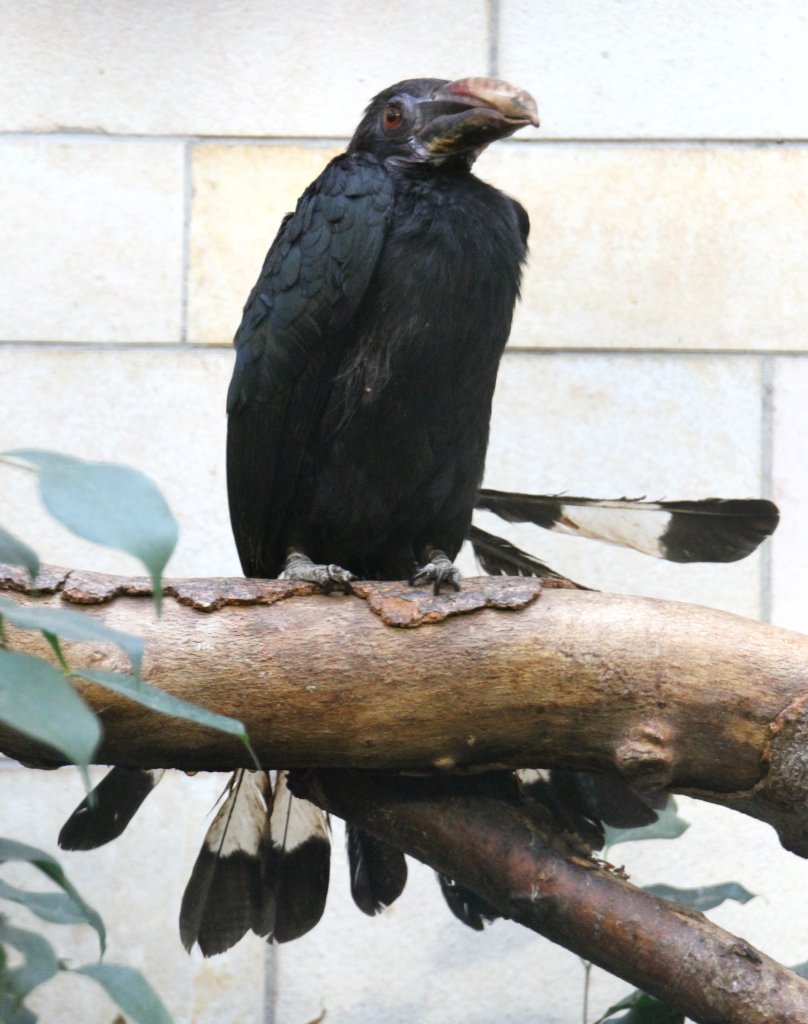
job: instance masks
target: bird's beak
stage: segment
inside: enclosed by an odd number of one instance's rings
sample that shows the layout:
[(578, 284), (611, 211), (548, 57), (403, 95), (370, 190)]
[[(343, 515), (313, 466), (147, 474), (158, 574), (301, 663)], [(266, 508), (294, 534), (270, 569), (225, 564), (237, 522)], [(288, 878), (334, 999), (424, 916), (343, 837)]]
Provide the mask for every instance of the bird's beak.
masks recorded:
[(506, 82), (489, 78), (469, 78), (454, 81), (438, 87), (430, 96), (419, 104), (422, 126), (416, 133), (416, 142), (426, 159), (478, 151), (493, 141), (509, 136), (519, 129), (528, 125), (539, 126), (536, 102), (529, 93)]

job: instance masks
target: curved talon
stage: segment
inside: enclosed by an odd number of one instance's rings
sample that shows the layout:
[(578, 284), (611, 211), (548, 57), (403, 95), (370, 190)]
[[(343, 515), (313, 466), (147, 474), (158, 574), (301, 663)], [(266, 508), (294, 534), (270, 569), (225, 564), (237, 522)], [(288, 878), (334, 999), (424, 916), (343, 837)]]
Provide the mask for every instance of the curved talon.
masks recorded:
[(429, 553), (430, 561), (413, 574), (409, 581), (410, 585), (415, 586), (434, 581), (433, 593), (439, 596), (442, 585), (447, 584), (456, 592), (460, 592), (461, 573), (442, 551), (434, 550)]
[(321, 585), (325, 593), (330, 593), (333, 589), (335, 584), (339, 585), (343, 593), (347, 595), (352, 593), (351, 582), (357, 578), (353, 573), (335, 564), (330, 564), (327, 566), (315, 566), (315, 568), (322, 568), (326, 570), (327, 576), (327, 581)]
[(351, 582), (357, 578), (354, 574), (338, 565), (334, 564), (315, 564), (306, 556), (296, 551), (291, 551), (287, 559), (281, 578), (304, 582), (314, 583), (320, 587), (324, 594), (330, 594), (337, 585), (345, 595), (352, 593)]

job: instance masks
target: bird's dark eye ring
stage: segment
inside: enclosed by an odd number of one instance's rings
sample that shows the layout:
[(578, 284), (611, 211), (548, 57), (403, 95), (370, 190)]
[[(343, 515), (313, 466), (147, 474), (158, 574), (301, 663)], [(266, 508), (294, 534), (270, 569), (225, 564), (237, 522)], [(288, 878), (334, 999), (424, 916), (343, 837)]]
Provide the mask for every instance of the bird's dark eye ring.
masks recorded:
[(396, 129), (401, 123), (403, 115), (400, 107), (396, 105), (390, 105), (385, 108), (383, 116), (383, 124), (386, 129)]

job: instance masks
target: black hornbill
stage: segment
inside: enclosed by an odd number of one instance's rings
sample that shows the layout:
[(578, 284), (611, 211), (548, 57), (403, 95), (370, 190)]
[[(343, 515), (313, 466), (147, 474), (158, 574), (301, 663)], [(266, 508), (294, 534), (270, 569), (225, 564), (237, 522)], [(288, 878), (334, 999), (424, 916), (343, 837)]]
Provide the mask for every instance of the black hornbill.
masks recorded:
[(529, 219), (520, 205), (469, 173), (474, 159), (487, 144), (537, 120), (533, 99), (505, 84), (485, 79), (456, 81), (412, 80), (388, 88), (371, 102), (345, 154), (338, 156), (306, 191), (271, 247), (236, 336), (236, 364), (228, 398), (228, 486), (232, 525), (244, 572), (249, 576), (284, 576), (343, 586), (353, 577), (458, 581), (451, 564), (465, 538), (482, 477), (497, 366), (509, 333), (526, 247)]
[[(453, 81), (417, 78), (390, 86), (371, 101), (345, 153), (332, 160), (284, 220), (248, 300), (235, 338), (236, 362), (228, 397), (227, 463), (231, 524), (245, 575), (294, 578), (348, 591), (353, 578), (396, 579), (460, 588), (454, 557), (468, 538), (488, 572), (551, 573), (531, 556), (470, 524), (475, 506), (520, 521), (606, 539), (675, 560), (731, 560), (749, 553), (776, 526), (776, 510), (766, 502), (600, 502), (585, 499), (515, 495), (481, 489), (497, 366), (508, 336), (527, 248), (529, 218), (520, 204), (471, 174), (473, 161), (487, 145), (539, 120), (532, 97), (508, 84), (483, 77)], [(209, 830), (182, 903), (181, 934), (188, 949), (197, 941), (205, 954), (223, 951), (250, 929), (283, 942), (304, 933), (320, 918), (327, 888), (329, 856), (327, 822), (317, 807), (292, 797), (281, 772), (274, 789), (266, 773), (238, 771)], [(60, 833), (65, 848), (90, 848), (118, 835), (162, 773), (115, 769), (97, 788), (98, 806), (82, 803)], [(634, 824), (654, 819), (644, 800), (613, 789), (601, 779), (579, 773), (556, 773), (544, 796), (581, 820)], [(352, 892), (360, 908), (372, 914), (397, 897), (407, 877), (403, 854), (348, 826)], [(443, 889), (455, 914), (477, 928), (488, 912), (472, 895), (443, 879)], [(661, 526), (641, 531), (626, 509), (660, 512)]]

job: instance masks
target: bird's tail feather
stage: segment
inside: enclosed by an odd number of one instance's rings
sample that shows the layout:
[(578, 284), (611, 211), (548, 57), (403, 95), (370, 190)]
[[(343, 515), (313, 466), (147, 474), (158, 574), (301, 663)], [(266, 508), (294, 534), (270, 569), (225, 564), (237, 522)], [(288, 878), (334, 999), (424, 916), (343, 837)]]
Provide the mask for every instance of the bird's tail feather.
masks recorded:
[(591, 538), (634, 549), (653, 556), (676, 562), (728, 562), (738, 560), (752, 553), (764, 539), (773, 533), (779, 521), (778, 509), (772, 502), (762, 499), (726, 499), (714, 498), (678, 501), (648, 501), (644, 499), (595, 499), (562, 495), (533, 495), (484, 489), (479, 492), (476, 508), (491, 512), (511, 523), (532, 523), (549, 530)]
[(242, 770), (235, 772), (230, 778), (221, 804), (207, 832), (183, 896), (180, 914), (180, 937), (187, 951), (197, 942), (205, 957), (222, 952), (238, 942), (250, 928), (262, 933), (266, 921), (273, 917), (264, 883), (264, 867), (270, 851), (269, 814), (272, 804), (271, 783), (267, 773)]
[(502, 915), (474, 891), (457, 883), (447, 876), (440, 873), (436, 873), (444, 899), (452, 913), (463, 923), (474, 930), (482, 931), (484, 927)]
[(366, 914), (373, 916), (392, 904), (401, 894), (407, 881), (407, 869), (405, 856), (401, 851), (353, 825), (346, 823), (346, 838), (349, 861), (351, 893), (357, 907)]
[(165, 774), (163, 769), (146, 770), (114, 767), (94, 789), (92, 794), (82, 801), (64, 824), (58, 836), (58, 845), (64, 850), (87, 850), (99, 847), (120, 836), (144, 801)]
[(560, 580), (578, 589), (589, 589), (566, 578), (532, 555), (523, 551), (511, 543), (472, 524), (468, 534), (475, 556), (483, 569), (489, 575), (530, 576)]
[(325, 813), (307, 801), (291, 796), (284, 771), (278, 773), (274, 794), (269, 773), (241, 770), (232, 775), (225, 797), (207, 833), (183, 897), (180, 918), (180, 937), (188, 951), (196, 942), (205, 957), (225, 951), (239, 941), (248, 930), (282, 943), (303, 935), (321, 919), (328, 888), (330, 856), (329, 830)]
[(271, 851), (266, 870), (268, 887), (274, 894), (274, 919), (267, 934), (280, 943), (290, 941), (303, 935), (317, 924), (323, 913), (328, 892), (330, 869), (330, 829), (327, 814), (311, 802), (294, 796), (288, 788), (286, 772), (278, 772), (274, 804), (270, 821)]

